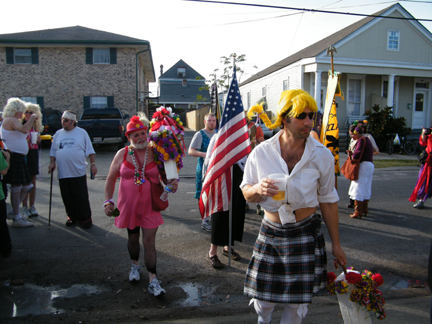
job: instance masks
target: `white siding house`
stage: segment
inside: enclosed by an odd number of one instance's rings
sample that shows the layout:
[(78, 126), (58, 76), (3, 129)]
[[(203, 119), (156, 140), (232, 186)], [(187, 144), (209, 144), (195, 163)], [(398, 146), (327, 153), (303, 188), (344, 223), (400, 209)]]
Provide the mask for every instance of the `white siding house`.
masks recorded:
[[(343, 129), (347, 118), (360, 118), (366, 111), (376, 104), (392, 107), (396, 117), (405, 117), (409, 128), (418, 129), (432, 123), (432, 34), (398, 3), (374, 14), (381, 17), (367, 17), (341, 30), (265, 69), (240, 84), (240, 90), (247, 109), (263, 97), (262, 88), (266, 88), (266, 102), (270, 111), (275, 112), (280, 94), (283, 90), (301, 88), (312, 94), (315, 98), (319, 107), (324, 105), (328, 72), (331, 68), (331, 60), (326, 50), (333, 45), (338, 50), (334, 55), (334, 70), (341, 73), (341, 87), (346, 100), (337, 99), (339, 127)], [(406, 19), (392, 19), (383, 17), (393, 17)], [(320, 85), (316, 90), (316, 84)]]

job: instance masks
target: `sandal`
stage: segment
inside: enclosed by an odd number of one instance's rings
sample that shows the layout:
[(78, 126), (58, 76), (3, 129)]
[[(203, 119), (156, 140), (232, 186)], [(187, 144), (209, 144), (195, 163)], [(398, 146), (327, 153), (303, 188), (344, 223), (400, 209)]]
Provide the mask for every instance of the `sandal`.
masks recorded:
[(217, 255), (211, 256), (207, 255), (207, 259), (211, 264), (213, 268), (218, 269), (223, 268), (224, 266), (220, 261)]
[(67, 220), (65, 225), (68, 227), (75, 225), (77, 221), (74, 221), (69, 218), (67, 219), (69, 220)]
[[(235, 261), (239, 261), (241, 259), (241, 255), (240, 257), (239, 253), (235, 252), (234, 249), (231, 249), (231, 259)], [(224, 249), (223, 250), (222, 254), (228, 257), (229, 255), (228, 251)]]

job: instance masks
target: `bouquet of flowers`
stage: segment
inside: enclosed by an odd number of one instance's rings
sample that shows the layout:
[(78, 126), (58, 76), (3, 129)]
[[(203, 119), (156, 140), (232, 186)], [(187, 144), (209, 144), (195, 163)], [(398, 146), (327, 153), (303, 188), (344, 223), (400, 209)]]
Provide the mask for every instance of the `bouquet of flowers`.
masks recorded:
[(173, 113), (171, 108), (159, 107), (153, 115), (150, 124), (149, 136), (154, 145), (155, 151), (154, 157), (156, 162), (160, 168), (164, 168), (168, 179), (178, 179), (178, 172), (183, 166), (182, 157), (186, 148), (184, 142), (184, 128), (179, 116)]
[(349, 309), (345, 309), (345, 305), (341, 302), (340, 296), (349, 296), (349, 301), (360, 306), (356, 310), (362, 309), (366, 312), (374, 312), (377, 319), (383, 320), (386, 316), (384, 309), (385, 301), (380, 290), (377, 288), (383, 284), (383, 277), (377, 273), (374, 274), (366, 269), (361, 274), (353, 268), (348, 268), (346, 273), (342, 273), (338, 278), (333, 272), (327, 273), (327, 289), (330, 294), (337, 294), (344, 319), (345, 320), (344, 312), (353, 314)]

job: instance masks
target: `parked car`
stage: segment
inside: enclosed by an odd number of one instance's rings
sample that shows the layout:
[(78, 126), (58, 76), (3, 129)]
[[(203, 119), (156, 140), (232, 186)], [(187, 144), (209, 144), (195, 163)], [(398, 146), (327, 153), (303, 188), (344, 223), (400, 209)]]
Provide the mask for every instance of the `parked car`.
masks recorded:
[(77, 124), (80, 127), (86, 130), (93, 144), (113, 144), (118, 145), (118, 148), (122, 148), (126, 142), (125, 130), (126, 120), (130, 117), (127, 115), (123, 116), (119, 108), (89, 108), (84, 110)]
[[(43, 129), (41, 133), (41, 135), (49, 135), (53, 136), (57, 130), (61, 129), (62, 128), (61, 119), (62, 113), (60, 110), (56, 109), (48, 108), (43, 108), (45, 109), (41, 109), (42, 113), (42, 121)], [(48, 141), (52, 141), (50, 140), (45, 140)]]

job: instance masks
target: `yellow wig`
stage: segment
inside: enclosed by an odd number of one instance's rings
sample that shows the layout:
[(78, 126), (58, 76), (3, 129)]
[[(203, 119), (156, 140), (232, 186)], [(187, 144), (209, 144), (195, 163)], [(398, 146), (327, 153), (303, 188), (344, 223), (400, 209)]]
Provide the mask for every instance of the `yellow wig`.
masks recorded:
[(251, 107), (247, 113), (247, 117), (250, 121), (254, 114), (255, 113), (257, 113), (260, 119), (262, 119), (266, 125), (269, 124), (271, 124), (271, 122), (264, 110), (262, 104), (258, 104), (256, 105)]
[(300, 115), (304, 110), (307, 106), (314, 114), (318, 109), (314, 98), (307, 93), (307, 92), (300, 89), (296, 89), (294, 90), (287, 90), (282, 92), (278, 105), (277, 110), (277, 118), (273, 125), (269, 120), (269, 123), (263, 119), (267, 127), (271, 129), (274, 129), (281, 126), (283, 118), (286, 116), (291, 117), (296, 117)]

